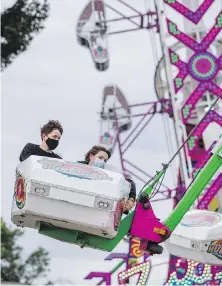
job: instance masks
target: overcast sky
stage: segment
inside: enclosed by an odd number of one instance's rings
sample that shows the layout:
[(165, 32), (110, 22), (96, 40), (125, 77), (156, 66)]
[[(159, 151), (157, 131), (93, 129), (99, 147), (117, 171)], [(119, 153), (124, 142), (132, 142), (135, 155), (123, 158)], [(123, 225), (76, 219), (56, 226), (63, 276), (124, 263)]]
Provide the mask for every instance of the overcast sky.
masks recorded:
[[(97, 112), (101, 109), (102, 91), (105, 85), (114, 83), (122, 89), (130, 104), (156, 100), (153, 85), (154, 66), (150, 39), (147, 31), (141, 31), (109, 37), (110, 66), (107, 72), (98, 72), (94, 67), (91, 56), (88, 50), (78, 45), (76, 41), (75, 27), (77, 19), (87, 0), (55, 0), (51, 2), (50, 16), (45, 23), (45, 28), (34, 40), (26, 52), (22, 53), (2, 74), (2, 161), (2, 197), (1, 202), (3, 218), (10, 223), (12, 197), (14, 185), (15, 169), (19, 162), (19, 155), (26, 142), (40, 143), (40, 127), (50, 119), (58, 119), (64, 127), (64, 135), (57, 150), (67, 160), (81, 160), (88, 149), (99, 141), (99, 125)], [(68, 279), (78, 284), (94, 284), (96, 280), (86, 281), (82, 279), (90, 272), (97, 271), (110, 270), (117, 262), (102, 261), (108, 254), (95, 250), (81, 249), (76, 246), (66, 244), (40, 235), (34, 230), (27, 229), (24, 236), (20, 242), (25, 250), (24, 257), (39, 246), (43, 246), (49, 251), (52, 258), (50, 278), (54, 280), (59, 277)], [(161, 115), (156, 116), (141, 137), (129, 152), (128, 158), (151, 174), (161, 168), (161, 164), (169, 159)], [(164, 219), (172, 208), (172, 201), (164, 201), (153, 205), (159, 218)], [(131, 0), (130, 3), (144, 12), (144, 1)], [(167, 268), (163, 268), (163, 277), (154, 280), (154, 271), (149, 283), (158, 284), (162, 282)], [(114, 251), (119, 252), (126, 252), (128, 246), (123, 241)], [(170, 187), (174, 187), (170, 171), (165, 181)], [(110, 163), (119, 164), (118, 152), (116, 152)], [(3, 9), (9, 6), (15, 1), (3, 0)], [(114, 0), (110, 0), (114, 7), (125, 10)], [(158, 261), (167, 259), (167, 252), (162, 257), (158, 257)], [(127, 24), (121, 23), (119, 27), (124, 28)]]

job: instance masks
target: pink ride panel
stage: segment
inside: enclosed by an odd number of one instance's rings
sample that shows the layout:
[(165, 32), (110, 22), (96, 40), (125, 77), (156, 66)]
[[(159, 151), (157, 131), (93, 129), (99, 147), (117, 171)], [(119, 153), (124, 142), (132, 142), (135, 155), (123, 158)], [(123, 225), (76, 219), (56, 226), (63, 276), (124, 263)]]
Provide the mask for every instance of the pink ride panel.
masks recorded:
[(130, 233), (133, 236), (137, 237), (141, 239), (144, 239), (148, 241), (151, 241), (159, 243), (162, 241), (160, 235), (154, 232), (154, 228), (160, 228), (164, 229), (168, 231), (167, 227), (164, 226), (156, 217), (149, 202), (149, 209), (147, 210), (143, 209), (143, 207), (142, 203), (138, 203), (135, 212), (135, 214)]

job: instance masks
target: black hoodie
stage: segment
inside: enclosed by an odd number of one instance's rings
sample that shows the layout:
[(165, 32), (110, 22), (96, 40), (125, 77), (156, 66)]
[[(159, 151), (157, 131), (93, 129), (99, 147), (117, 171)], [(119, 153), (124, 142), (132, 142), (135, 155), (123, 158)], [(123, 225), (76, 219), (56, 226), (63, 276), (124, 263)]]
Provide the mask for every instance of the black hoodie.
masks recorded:
[(21, 153), (19, 158), (20, 162), (21, 162), (27, 159), (29, 156), (34, 155), (48, 157), (62, 159), (60, 156), (52, 152), (47, 152), (41, 149), (39, 145), (30, 143), (29, 143), (27, 144), (26, 144)]

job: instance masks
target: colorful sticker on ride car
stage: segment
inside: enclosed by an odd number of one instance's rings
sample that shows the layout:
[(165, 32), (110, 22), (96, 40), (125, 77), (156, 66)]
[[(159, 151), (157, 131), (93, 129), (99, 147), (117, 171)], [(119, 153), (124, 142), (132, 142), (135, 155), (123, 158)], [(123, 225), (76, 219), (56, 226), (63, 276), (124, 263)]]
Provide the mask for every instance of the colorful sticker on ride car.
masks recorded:
[(124, 200), (125, 199), (121, 200), (117, 203), (115, 212), (114, 213), (114, 229), (117, 231), (118, 230), (122, 215), (123, 211), (124, 204)]
[(131, 238), (133, 239), (130, 239), (129, 247), (128, 262), (128, 266), (132, 267), (133, 266), (139, 263), (139, 258), (143, 257), (144, 256), (144, 252), (143, 251), (139, 249), (140, 245), (140, 240), (136, 238)]
[(17, 177), (15, 185), (15, 198), (16, 204), (19, 209), (22, 209), (24, 207), (26, 198), (26, 193), (25, 182), (24, 178), (20, 175), (17, 175)]
[(210, 253), (219, 259), (222, 260), (222, 240), (217, 240), (219, 241), (212, 241), (209, 246), (207, 252), (208, 253)]
[(206, 212), (201, 212), (199, 213), (195, 213), (187, 214), (182, 220), (180, 224), (183, 226), (190, 227), (209, 227), (215, 225), (222, 220), (219, 214)]
[(82, 179), (95, 180), (106, 180), (111, 181), (114, 179), (110, 177), (109, 178), (108, 174), (97, 168), (82, 164), (78, 163), (68, 162), (69, 161), (64, 162), (64, 161), (46, 158), (41, 158), (43, 159), (36, 161), (41, 164), (42, 164), (45, 169), (53, 170), (61, 174), (65, 175), (69, 177), (74, 177)]

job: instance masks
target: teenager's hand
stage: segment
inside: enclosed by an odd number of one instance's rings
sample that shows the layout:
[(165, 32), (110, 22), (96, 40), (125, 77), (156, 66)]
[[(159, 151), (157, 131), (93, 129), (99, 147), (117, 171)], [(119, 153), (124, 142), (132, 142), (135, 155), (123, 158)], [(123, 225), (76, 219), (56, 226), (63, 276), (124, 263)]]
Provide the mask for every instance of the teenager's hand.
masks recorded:
[(131, 198), (129, 198), (125, 204), (124, 208), (124, 212), (127, 211), (131, 210), (133, 208), (134, 204), (134, 200)]

